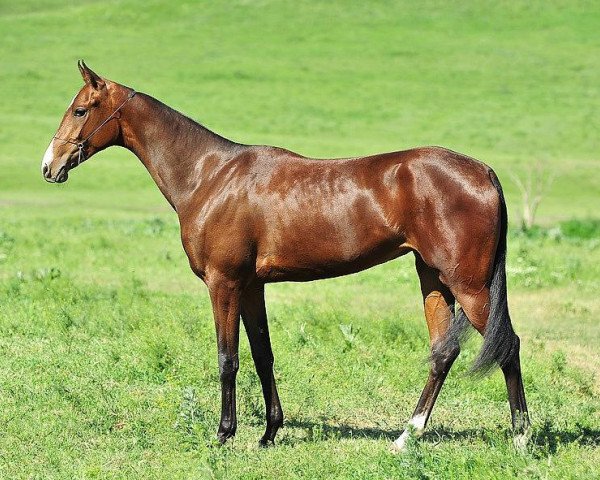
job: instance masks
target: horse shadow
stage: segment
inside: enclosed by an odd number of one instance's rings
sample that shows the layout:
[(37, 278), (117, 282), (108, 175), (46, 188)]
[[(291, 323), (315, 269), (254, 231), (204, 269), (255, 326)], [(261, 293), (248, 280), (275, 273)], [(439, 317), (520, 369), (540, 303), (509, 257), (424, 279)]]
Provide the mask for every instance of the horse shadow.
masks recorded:
[(548, 456), (543, 454), (555, 454), (561, 445), (578, 444), (582, 446), (600, 447), (600, 430), (581, 425), (576, 423), (568, 429), (557, 427), (551, 420), (546, 419), (543, 423), (534, 427), (532, 438), (530, 442), (537, 447), (539, 456)]
[(359, 427), (343, 423), (335, 423), (326, 419), (319, 421), (315, 421), (303, 419), (290, 419), (285, 421), (284, 429), (303, 430), (306, 432), (305, 440), (310, 441), (332, 439), (340, 439), (367, 438), (373, 440), (379, 440), (398, 436), (401, 432), (396, 429), (385, 429), (378, 426), (367, 426)]
[[(293, 440), (287, 438), (285, 443), (302, 443), (312, 441), (323, 441), (335, 439), (353, 439), (364, 438), (376, 441), (387, 440), (391, 442), (401, 434), (402, 430), (385, 428), (380, 426), (356, 426), (345, 423), (337, 423), (324, 419), (320, 421), (314, 421), (296, 418), (286, 421), (285, 428), (304, 431), (305, 435), (301, 437), (295, 436)], [(533, 455), (542, 457), (555, 454), (560, 446), (576, 443), (582, 446), (600, 447), (600, 430), (576, 424), (566, 429), (558, 426), (548, 419), (542, 423), (532, 425), (531, 437), (528, 444)], [(442, 425), (426, 430), (421, 438), (420, 442), (431, 444), (446, 442), (472, 441), (477, 440), (492, 445), (498, 438), (499, 433), (509, 438), (513, 435), (510, 429), (501, 430), (481, 428), (454, 429)]]

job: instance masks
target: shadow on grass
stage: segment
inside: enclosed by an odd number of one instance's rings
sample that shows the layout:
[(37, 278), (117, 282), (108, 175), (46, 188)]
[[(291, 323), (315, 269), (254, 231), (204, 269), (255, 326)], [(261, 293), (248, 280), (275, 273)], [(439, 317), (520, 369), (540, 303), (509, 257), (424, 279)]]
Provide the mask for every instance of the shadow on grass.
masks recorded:
[[(593, 429), (579, 425), (574, 425), (570, 430), (560, 429), (547, 419), (542, 425), (533, 425), (532, 430), (532, 435), (528, 443), (529, 446), (537, 447), (550, 453), (555, 453), (560, 445), (567, 445), (575, 443), (582, 446), (592, 446), (596, 447), (600, 446), (600, 430)], [(492, 443), (500, 434), (508, 438), (512, 437), (512, 431), (508, 429), (503, 430), (483, 429), (485, 428), (475, 429), (454, 430), (442, 426), (426, 431), (421, 440), (428, 442), (436, 443), (441, 441), (468, 440), (480, 439), (487, 443)]]
[[(534, 455), (543, 456), (556, 453), (560, 445), (578, 444), (578, 445), (596, 447), (600, 446), (600, 430), (594, 429), (575, 424), (571, 430), (561, 429), (548, 420), (542, 424), (533, 426), (532, 436), (529, 443)], [(380, 428), (376, 426), (358, 427), (345, 424), (334, 424), (325, 420), (320, 422), (298, 419), (291, 419), (285, 423), (285, 428), (306, 430), (307, 435), (305, 441), (315, 441), (333, 439), (366, 438), (374, 440), (386, 440), (393, 441), (401, 434), (401, 430)], [(487, 444), (493, 444), (499, 436), (512, 437), (511, 431), (507, 429), (503, 430), (481, 428), (456, 430), (442, 426), (425, 431), (420, 441), (432, 444), (443, 442), (480, 440)]]
[(538, 427), (534, 427), (532, 438), (529, 443), (537, 448), (539, 454), (555, 454), (560, 445), (577, 444), (583, 446), (600, 447), (600, 430), (591, 428), (577, 424), (568, 430), (557, 427), (548, 419), (543, 424)]
[(490, 443), (493, 436), (498, 434), (498, 432), (494, 432), (481, 428), (472, 428), (457, 430), (441, 426), (425, 431), (421, 439), (422, 442), (432, 443), (435, 444), (448, 441), (481, 440), (486, 443)]
[[(401, 434), (403, 430), (382, 428), (377, 426), (369, 427), (370, 426), (359, 427), (342, 423), (336, 424), (323, 420), (322, 422), (297, 419), (292, 419), (285, 422), (285, 427), (292, 429), (301, 429), (307, 431), (307, 440), (315, 441), (315, 440), (338, 439), (363, 438), (375, 440), (388, 440), (391, 442), (397, 438)], [(439, 427), (426, 431), (421, 440), (430, 443), (435, 443), (446, 440), (487, 439), (488, 437), (487, 432), (483, 429), (475, 429), (453, 430), (443, 427)]]
[(285, 428), (306, 430), (307, 434), (308, 440), (327, 439), (358, 438), (367, 438), (375, 440), (395, 438), (402, 432), (396, 429), (384, 429), (376, 426), (370, 427), (360, 427), (344, 424), (337, 424), (331, 423), (325, 420), (321, 421), (313, 421), (298, 419), (291, 419), (285, 421)]

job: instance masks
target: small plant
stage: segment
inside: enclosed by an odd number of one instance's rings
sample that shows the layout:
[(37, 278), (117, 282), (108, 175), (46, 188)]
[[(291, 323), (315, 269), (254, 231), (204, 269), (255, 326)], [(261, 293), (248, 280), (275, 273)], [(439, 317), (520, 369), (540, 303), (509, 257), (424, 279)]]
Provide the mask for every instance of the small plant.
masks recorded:
[(563, 373), (567, 364), (565, 353), (562, 351), (558, 351), (553, 354), (552, 359), (552, 370), (556, 373)]
[(50, 268), (44, 268), (38, 269), (33, 273), (33, 277), (38, 281), (54, 280), (61, 277), (61, 270), (55, 266)]
[(309, 333), (306, 330), (307, 325), (305, 321), (300, 325), (297, 337), (297, 341), (298, 345), (303, 346), (309, 345), (310, 344), (314, 344)]
[(545, 195), (550, 188), (554, 180), (554, 174), (550, 174), (545, 171), (544, 165), (540, 160), (534, 164), (529, 166), (524, 179), (521, 178), (515, 174), (511, 175), (512, 179), (517, 186), (521, 194), (522, 200), (522, 212), (521, 225), (523, 230), (529, 230), (535, 225), (535, 217), (539, 206)]
[(208, 433), (206, 426), (206, 420), (204, 411), (201, 408), (199, 397), (195, 388), (191, 386), (185, 386), (183, 390), (177, 418), (174, 428), (182, 433), (184, 442), (189, 448), (196, 449), (201, 448)]
[(346, 346), (345, 350), (353, 348), (356, 342), (358, 333), (359, 333), (359, 329), (357, 329), (351, 324), (340, 324), (339, 327), (343, 335), (345, 342)]
[(190, 386), (186, 386), (182, 392), (182, 397), (179, 409), (178, 419), (174, 427), (184, 430), (187, 434), (193, 432), (194, 424), (197, 423), (200, 414), (199, 407), (199, 403), (196, 390)]

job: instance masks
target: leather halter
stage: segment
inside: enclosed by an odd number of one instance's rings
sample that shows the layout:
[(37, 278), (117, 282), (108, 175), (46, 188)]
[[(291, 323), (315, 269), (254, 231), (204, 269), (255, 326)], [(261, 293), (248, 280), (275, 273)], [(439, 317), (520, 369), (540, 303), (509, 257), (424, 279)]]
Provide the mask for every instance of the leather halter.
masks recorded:
[(84, 149), (87, 143), (92, 137), (95, 134), (119, 112), (125, 105), (130, 100), (135, 96), (137, 92), (135, 90), (131, 90), (127, 97), (110, 115), (84, 139), (80, 141), (74, 141), (67, 139), (62, 139), (58, 137), (54, 136), (53, 138), (60, 141), (71, 144), (76, 145), (78, 149), (78, 156), (77, 165), (81, 164), (81, 163), (87, 159), (85, 154)]

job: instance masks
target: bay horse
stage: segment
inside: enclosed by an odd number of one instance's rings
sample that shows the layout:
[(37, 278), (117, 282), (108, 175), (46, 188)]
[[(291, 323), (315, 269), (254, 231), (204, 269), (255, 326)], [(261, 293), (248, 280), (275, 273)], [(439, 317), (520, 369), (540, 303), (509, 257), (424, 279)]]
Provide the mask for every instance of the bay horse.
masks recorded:
[[(322, 279), (354, 273), (413, 252), (421, 287), (431, 349), (429, 377), (406, 429), (391, 447), (401, 451), (410, 437), (422, 434), (446, 376), (459, 353), (462, 334), (470, 324), (485, 338), (473, 370), (486, 372), (498, 364), (504, 373), (516, 439), (525, 436), (529, 422), (519, 359), (520, 342), (511, 325), (507, 301), (506, 262), (507, 208), (498, 178), (490, 167), (470, 157), (439, 147), (427, 147), (363, 157), (325, 160), (308, 158), (279, 147), (237, 144), (211, 131), (155, 99), (98, 75), (81, 61), (77, 63), (85, 84), (73, 99), (43, 157), (41, 174), (50, 183), (66, 182), (71, 169), (107, 147), (117, 145), (129, 149), (140, 159), (179, 218), (182, 243), (193, 272), (207, 284), (215, 321), (222, 400), (218, 438), (222, 443), (236, 433), (236, 381), (240, 317), (245, 327), (266, 405), (266, 429), (259, 444), (272, 444), (284, 418), (273, 373), (274, 360), (268, 329), (264, 295), (265, 283)], [(455, 313), (455, 302), (462, 307)]]

